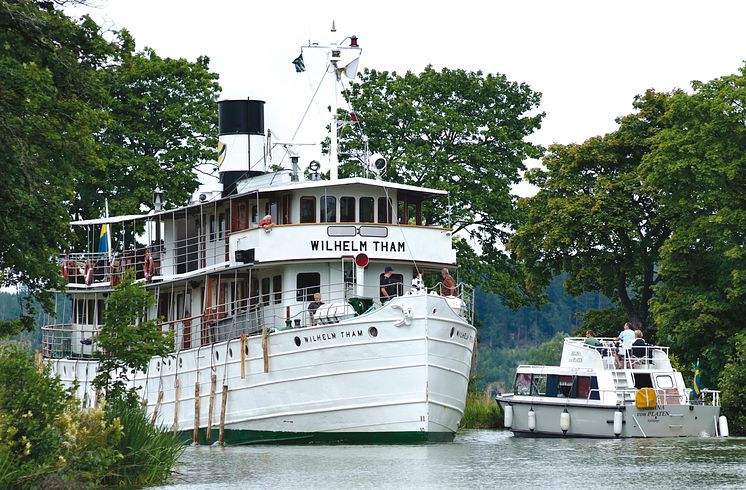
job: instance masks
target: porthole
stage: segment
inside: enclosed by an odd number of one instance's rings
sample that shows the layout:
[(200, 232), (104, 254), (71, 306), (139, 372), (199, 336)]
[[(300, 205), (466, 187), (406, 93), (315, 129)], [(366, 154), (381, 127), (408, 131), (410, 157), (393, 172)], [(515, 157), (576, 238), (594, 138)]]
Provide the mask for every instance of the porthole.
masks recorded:
[(452, 338), (454, 335), (455, 329), (453, 326), (450, 331), (450, 337)]
[(67, 371), (66, 366), (63, 366), (63, 371), (65, 375), (67, 375)]
[(219, 351), (215, 351), (215, 359), (218, 360), (219, 360)]
[(156, 370), (159, 371), (160, 371), (161, 364), (160, 361), (157, 361), (156, 364)]
[(171, 366), (171, 359), (169, 358), (167, 362), (168, 363), (168, 367), (170, 370)]
[(433, 308), (432, 313), (434, 315), (436, 314), (437, 310), (437, 308)]
[(232, 348), (229, 348), (228, 350), (228, 354), (231, 359), (233, 357)]
[(245, 355), (247, 355), (247, 357), (249, 353), (248, 342), (247, 342), (244, 348)]
[(371, 337), (377, 337), (378, 333), (377, 328), (373, 326), (371, 327), (369, 327), (368, 332)]
[(183, 359), (181, 358), (179, 358), (179, 360), (178, 364), (180, 369), (182, 368), (183, 364)]
[(295, 345), (299, 347), (301, 345), (301, 341), (300, 337), (296, 336), (294, 338)]

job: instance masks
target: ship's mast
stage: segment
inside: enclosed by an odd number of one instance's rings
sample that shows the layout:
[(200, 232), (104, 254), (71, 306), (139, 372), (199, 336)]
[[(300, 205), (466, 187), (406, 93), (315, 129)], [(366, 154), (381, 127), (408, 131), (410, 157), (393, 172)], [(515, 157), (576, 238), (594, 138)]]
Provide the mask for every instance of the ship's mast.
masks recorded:
[[(356, 35), (351, 35), (342, 40), (342, 44), (349, 39), (350, 43), (348, 47), (340, 44), (332, 43), (325, 45), (312, 44), (302, 47), (302, 51), (306, 49), (323, 49), (330, 53), (329, 62), (329, 68), (333, 76), (333, 91), (331, 104), (330, 145), (329, 151), (330, 157), (330, 180), (338, 180), (338, 115), (337, 117), (339, 91), (337, 86), (341, 81), (341, 77), (343, 73), (350, 78), (354, 78), (357, 68), (357, 63), (361, 53), (361, 49), (358, 44)], [(333, 21), (331, 32), (336, 33), (335, 25)], [(343, 52), (350, 52), (353, 54), (348, 54), (342, 55)]]

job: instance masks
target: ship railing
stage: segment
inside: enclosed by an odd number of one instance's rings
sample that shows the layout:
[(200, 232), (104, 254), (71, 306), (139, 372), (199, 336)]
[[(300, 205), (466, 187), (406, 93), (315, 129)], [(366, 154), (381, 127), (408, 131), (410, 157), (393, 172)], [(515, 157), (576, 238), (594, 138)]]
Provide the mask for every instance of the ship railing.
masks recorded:
[(622, 348), (620, 343), (613, 338), (597, 338), (599, 345), (594, 346), (585, 343), (586, 338), (582, 337), (567, 337), (564, 342), (586, 350), (595, 351), (602, 359), (602, 366), (606, 369), (612, 370), (617, 369), (614, 354), (616, 352), (622, 364), (619, 369), (653, 370), (661, 368), (661, 360), (668, 362), (669, 348), (668, 346), (651, 345)]
[[(162, 329), (175, 331), (176, 350), (185, 349), (238, 338), (243, 335), (249, 336), (259, 334), (265, 329), (269, 331), (277, 331), (343, 321), (373, 310), (381, 305), (375, 298), (357, 298), (355, 285), (349, 282), (277, 292), (273, 291), (233, 301), (228, 301), (208, 306), (202, 314), (192, 315), (162, 323)], [(460, 290), (463, 294), (461, 313), (468, 319), (472, 316), (473, 290), (463, 286)], [(326, 311), (326, 315), (321, 315), (319, 309), (313, 314), (309, 309), (315, 293), (320, 293), (324, 306), (337, 305), (333, 311)], [(285, 298), (296, 298), (297, 302), (289, 303)], [(430, 294), (426, 289), (419, 294)], [(433, 288), (433, 294), (438, 288)]]
[(55, 324), (42, 327), (42, 353), (44, 357), (49, 358), (90, 359), (96, 357), (97, 348), (96, 337), (98, 333), (98, 328), (93, 325), (65, 324)]

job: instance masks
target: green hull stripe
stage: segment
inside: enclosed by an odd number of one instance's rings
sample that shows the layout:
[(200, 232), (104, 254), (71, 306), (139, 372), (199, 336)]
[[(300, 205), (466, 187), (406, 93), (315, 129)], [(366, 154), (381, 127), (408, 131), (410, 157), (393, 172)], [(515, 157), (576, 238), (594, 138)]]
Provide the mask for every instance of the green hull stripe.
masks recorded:
[[(407, 432), (285, 432), (242, 430), (229, 429), (224, 432), (224, 444), (229, 445), (268, 444), (312, 444), (316, 443), (325, 444), (404, 444), (434, 442), (451, 442), (455, 434), (448, 432), (419, 432), (415, 431)], [(219, 433), (218, 428), (213, 428), (210, 441), (206, 437), (206, 429), (199, 429), (199, 444), (206, 445), (214, 444), (218, 441)], [(184, 442), (193, 443), (193, 431), (183, 431), (179, 433)]]

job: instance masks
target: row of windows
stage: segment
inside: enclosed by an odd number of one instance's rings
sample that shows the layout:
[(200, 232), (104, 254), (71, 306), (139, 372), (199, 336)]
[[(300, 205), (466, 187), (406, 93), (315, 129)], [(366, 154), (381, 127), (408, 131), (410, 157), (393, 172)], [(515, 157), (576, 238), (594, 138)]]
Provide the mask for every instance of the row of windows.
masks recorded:
[(546, 375), (542, 374), (517, 373), (515, 383), (515, 395), (557, 397), (598, 400), (599, 396), (597, 378), (593, 376), (556, 375), (554, 374)]
[[(358, 200), (354, 197), (345, 196), (340, 198), (339, 215), (339, 220), (337, 220), (337, 198), (333, 196), (324, 196), (319, 199), (319, 222), (367, 222), (371, 223), (376, 222), (376, 217), (378, 223), (391, 223), (391, 202), (389, 198), (381, 197), (377, 199), (377, 216), (376, 212), (376, 200), (372, 197), (359, 197), (359, 208), (357, 210)], [(316, 197), (303, 195), (300, 199), (300, 223), (316, 223)]]

